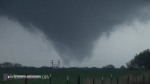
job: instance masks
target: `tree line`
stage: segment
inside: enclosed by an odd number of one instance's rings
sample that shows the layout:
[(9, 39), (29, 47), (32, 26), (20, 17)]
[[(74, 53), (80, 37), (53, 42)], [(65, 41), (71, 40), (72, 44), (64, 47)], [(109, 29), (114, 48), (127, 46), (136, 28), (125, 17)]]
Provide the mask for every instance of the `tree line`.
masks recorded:
[[(147, 49), (143, 51), (138, 54), (135, 55), (133, 59), (132, 59), (128, 62), (126, 64), (126, 68), (123, 64), (120, 68), (121, 69), (127, 69), (125, 68), (130, 69), (148, 69), (149, 71), (150, 67), (150, 49)], [(4, 62), (5, 63), (0, 63), (0, 68), (5, 68), (20, 67), (28, 67), (26, 66), (22, 66), (22, 65), (18, 63)], [(107, 65), (106, 65), (101, 68), (103, 69), (115, 69), (115, 66), (111, 64)], [(40, 68), (44, 68), (46, 67), (49, 68), (47, 66), (43, 66)]]
[(0, 63), (0, 67), (2, 68), (6, 68), (19, 67), (23, 67), (21, 64), (17, 63), (5, 62), (4, 63)]

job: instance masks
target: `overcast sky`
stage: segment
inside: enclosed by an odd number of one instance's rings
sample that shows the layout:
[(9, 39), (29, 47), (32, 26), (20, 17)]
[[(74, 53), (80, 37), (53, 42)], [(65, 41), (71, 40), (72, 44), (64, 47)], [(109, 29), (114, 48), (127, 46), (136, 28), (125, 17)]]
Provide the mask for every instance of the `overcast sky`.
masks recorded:
[(29, 1), (21, 0), (15, 0), (11, 1), (7, 0), (1, 0), (0, 3), (0, 63), (7, 61), (9, 62), (18, 63), (29, 66), (50, 66), (50, 60), (61, 60), (62, 66), (100, 67), (108, 64), (112, 64), (118, 67), (126, 64), (130, 60), (137, 54), (142, 51), (150, 47), (150, 10), (150, 2), (147, 0), (115, 0), (111, 1), (97, 0), (51, 0), (47, 0), (43, 1), (39, 0), (27, 0)]

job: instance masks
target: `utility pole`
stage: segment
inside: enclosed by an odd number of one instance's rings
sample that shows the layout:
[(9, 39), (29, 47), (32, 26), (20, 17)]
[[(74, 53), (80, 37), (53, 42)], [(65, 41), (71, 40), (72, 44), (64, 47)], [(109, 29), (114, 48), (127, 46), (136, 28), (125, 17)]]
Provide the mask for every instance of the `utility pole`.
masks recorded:
[(53, 69), (53, 64), (54, 64), (53, 60), (51, 60), (52, 67)]
[(60, 68), (60, 60), (56, 61), (52, 60), (51, 61), (52, 68)]
[(60, 68), (60, 60), (58, 60), (58, 68)]

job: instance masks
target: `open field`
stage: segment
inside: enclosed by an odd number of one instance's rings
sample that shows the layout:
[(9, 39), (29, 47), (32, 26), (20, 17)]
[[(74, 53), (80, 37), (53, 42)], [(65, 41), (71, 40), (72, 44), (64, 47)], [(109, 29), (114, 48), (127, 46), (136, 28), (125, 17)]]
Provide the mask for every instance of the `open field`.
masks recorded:
[[(11, 74), (18, 74), (25, 75), (23, 74), (34, 75), (47, 75), (51, 74), (52, 76), (51, 83), (54, 84), (67, 84), (67, 80), (66, 82), (67, 76), (69, 76), (69, 80), (68, 83), (71, 84), (77, 84), (77, 79), (79, 75), (80, 77), (81, 83), (79, 84), (93, 84), (93, 78), (95, 84), (102, 84), (102, 75), (104, 79), (103, 82), (105, 84), (110, 84), (111, 78), (111, 73), (112, 75), (112, 83), (115, 84), (116, 84), (116, 78), (120, 79), (119, 80), (119, 82), (123, 82), (120, 84), (127, 84), (127, 77), (130, 76), (130, 82), (134, 82), (135, 80), (136, 75), (137, 75), (137, 79), (139, 83), (142, 81), (143, 75), (144, 74), (145, 79), (143, 80), (149, 80), (149, 71), (139, 70), (129, 70), (123, 69), (125, 70), (115, 69), (110, 70), (106, 69), (88, 68), (63, 68), (59, 69), (43, 68), (9, 68), (5, 69), (0, 69), (0, 84), (25, 84), (25, 80), (11, 80), (3, 81), (3, 75), (4, 73)], [(38, 79), (32, 79), (28, 80), (27, 79), (27, 84), (50, 84), (49, 79), (44, 80)]]

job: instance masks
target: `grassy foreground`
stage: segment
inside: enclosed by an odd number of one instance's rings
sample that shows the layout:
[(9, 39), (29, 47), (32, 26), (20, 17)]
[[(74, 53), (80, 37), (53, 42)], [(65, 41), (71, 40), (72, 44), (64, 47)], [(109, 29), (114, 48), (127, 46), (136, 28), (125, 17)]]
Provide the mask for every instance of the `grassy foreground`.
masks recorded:
[[(140, 70), (131, 70), (123, 69), (125, 70), (115, 69), (106, 69), (90, 68), (63, 68), (59, 69), (45, 68), (12, 68), (2, 69), (1, 67), (0, 72), (0, 84), (24, 84), (25, 79), (24, 81), (23, 79), (21, 80), (13, 80), (3, 81), (3, 75), (4, 73), (11, 74), (18, 74), (22, 75), (26, 74), (33, 75), (47, 75), (51, 74), (52, 76), (52, 84), (67, 84), (67, 80), (66, 82), (67, 76), (69, 76), (69, 84), (77, 84), (77, 78), (79, 75), (81, 79), (81, 83), (79, 84), (93, 84), (91, 83), (92, 79), (100, 80), (98, 81), (100, 82), (102, 75), (104, 78), (104, 80), (109, 80), (112, 73), (112, 79), (115, 80), (116, 78), (120, 78), (125, 77), (129, 75), (141, 75), (145, 73), (148, 74), (150, 73), (148, 71)], [(28, 79), (27, 84), (50, 84), (49, 81), (49, 79), (45, 80), (37, 79), (31, 79), (33, 80), (29, 80)]]

